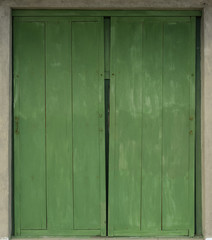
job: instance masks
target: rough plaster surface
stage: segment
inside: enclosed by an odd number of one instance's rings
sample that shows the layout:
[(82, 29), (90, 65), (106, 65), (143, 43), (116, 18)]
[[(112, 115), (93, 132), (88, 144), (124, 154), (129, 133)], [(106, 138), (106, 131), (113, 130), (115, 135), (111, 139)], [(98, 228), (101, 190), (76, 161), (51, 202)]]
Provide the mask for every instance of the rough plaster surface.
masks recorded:
[(205, 6), (211, 5), (211, 0), (172, 0), (166, 1), (168, 0), (0, 0), (3, 6), (18, 8), (67, 8), (90, 9), (140, 9), (144, 8), (149, 9), (166, 9), (164, 8), (171, 9), (169, 8), (176, 9), (184, 9), (188, 8), (193, 9), (199, 9)]
[(10, 228), (10, 194), (10, 162), (11, 158), (10, 155), (11, 150), (10, 145), (11, 137), (10, 130), (11, 132), (10, 123), (10, 114), (11, 110), (10, 105), (11, 96), (10, 89), (11, 77), (10, 50), (10, 12), (9, 8), (2, 8), (1, 6), (0, 11), (0, 72), (0, 237), (9, 237)]
[[(202, 168), (202, 184), (203, 232), (204, 238), (212, 238), (212, 0), (0, 0), (0, 239), (4, 240), (11, 236), (11, 147), (11, 95), (11, 31), (11, 8), (42, 9), (129, 9), (160, 9), (184, 10), (203, 9), (202, 28), (202, 79)], [(69, 239), (75, 240), (74, 237)], [(52, 238), (44, 238), (48, 240)], [(63, 238), (55, 238), (60, 240)], [(144, 237), (142, 240), (146, 240)], [(162, 237), (160, 240), (164, 240)]]
[(202, 133), (203, 140), (202, 151), (203, 155), (202, 160), (202, 178), (203, 184), (202, 182), (203, 198), (203, 229), (204, 237), (209, 238), (207, 237), (212, 237), (212, 158), (212, 112), (210, 109), (212, 105), (212, 26), (212, 6), (208, 7), (204, 9), (204, 16), (203, 23), (204, 27), (203, 31), (204, 33), (203, 38), (202, 61), (202, 85), (203, 83), (202, 90), (203, 88), (202, 97), (203, 102), (202, 105), (202, 122), (203, 120)]
[[(139, 240), (152, 240), (151, 238), (147, 238), (131, 237), (128, 238), (124, 237), (114, 237), (116, 238), (101, 237), (83, 238), (76, 237), (70, 238), (56, 238), (44, 237), (43, 240)], [(158, 238), (154, 238), (154, 240), (203, 240), (203, 238), (164, 238), (160, 237)], [(17, 240), (26, 240), (26, 238), (14, 238)], [(27, 238), (27, 240), (37, 240), (34, 238)], [(4, 238), (2, 239), (0, 238), (0, 240), (6, 240), (8, 240)], [(210, 239), (209, 238), (205, 240), (211, 240), (212, 240), (212, 238)]]

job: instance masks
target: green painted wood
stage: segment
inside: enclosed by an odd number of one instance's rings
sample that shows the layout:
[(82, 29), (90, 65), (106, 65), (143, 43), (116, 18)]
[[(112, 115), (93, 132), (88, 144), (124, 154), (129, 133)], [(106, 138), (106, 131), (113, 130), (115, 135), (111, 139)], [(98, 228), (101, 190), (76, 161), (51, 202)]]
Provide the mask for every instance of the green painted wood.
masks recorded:
[(109, 174), (109, 236), (113, 235), (113, 230), (121, 230), (125, 229), (137, 231), (140, 230), (140, 200), (141, 188), (140, 184), (141, 180), (141, 136), (142, 106), (141, 81), (140, 81), (142, 61), (142, 18), (131, 18), (127, 21), (123, 18), (112, 18), (111, 21), (111, 85), (110, 112), (110, 141)]
[(111, 16), (162, 16), (199, 16), (203, 15), (201, 10), (192, 10), (194, 11), (186, 10), (179, 10), (175, 11), (165, 10), (160, 11), (156, 10), (122, 10), (89, 10), (27, 10), (17, 9), (12, 11), (12, 15), (15, 16), (31, 16), (35, 17), (48, 16), (78, 16), (106, 16), (104, 17)]
[(62, 19), (55, 21), (31, 21), (23, 22), (15, 21), (14, 44), (14, 73), (15, 89), (14, 110), (15, 116), (14, 125), (15, 132), (18, 118), (19, 129), (15, 137), (15, 189), (16, 235), (34, 236), (53, 235), (57, 236), (92, 235), (106, 235), (105, 164), (104, 105), (104, 57), (103, 18), (82, 18)]
[[(99, 236), (101, 231), (97, 230), (70, 230), (64, 231), (66, 230), (60, 231), (58, 234), (58, 231), (50, 230), (52, 231), (44, 230), (36, 230), (32, 231), (26, 230), (22, 230), (21, 233), (24, 238), (36, 236), (38, 237), (43, 236), (63, 236), (65, 237), (70, 236), (74, 236), (78, 237), (83, 236), (88, 236), (90, 235), (95, 236)], [(119, 237), (123, 237), (127, 236), (132, 237), (161, 237), (165, 235), (166, 236), (174, 237), (183, 236), (188, 236), (188, 230), (184, 230), (166, 231), (146, 231), (142, 232), (138, 231), (139, 232), (126, 230), (124, 231), (114, 231), (114, 236)]]
[(107, 234), (107, 215), (106, 211), (107, 211), (106, 189), (107, 185), (106, 184), (106, 153), (105, 155), (106, 150), (105, 127), (105, 92), (104, 71), (104, 65), (105, 67), (104, 58), (104, 18), (102, 17), (100, 18), (99, 19), (99, 24), (98, 22), (97, 32), (99, 32), (99, 53), (98, 51), (99, 59), (99, 91), (99, 125), (100, 129), (103, 125), (102, 131), (99, 132), (99, 144), (100, 148), (99, 150), (100, 172), (100, 203), (101, 211), (100, 209), (101, 219), (101, 236), (106, 236)]
[[(46, 22), (55, 22), (63, 20), (72, 21), (81, 21), (79, 20), (86, 21), (96, 21), (99, 17), (92, 16), (88, 17), (76, 17), (68, 16), (64, 17), (60, 16), (42, 16), (38, 17), (28, 16), (24, 17), (19, 16), (21, 17), (14, 17), (12, 18), (16, 21), (27, 21)], [(158, 20), (164, 21), (168, 21), (173, 20), (173, 17), (171, 16), (163, 16), (157, 17), (153, 16), (143, 17), (143, 21), (150, 21), (148, 20), (156, 21), (160, 21)], [(184, 21), (183, 22), (187, 21), (190, 22), (190, 18), (192, 17), (186, 16), (181, 16), (174, 19), (178, 22)], [(110, 20), (110, 17), (105, 17), (105, 19), (109, 18)], [(122, 17), (123, 21), (125, 20)], [(139, 18), (137, 17), (135, 16), (135, 18)], [(107, 54), (109, 54), (108, 52)], [(88, 20), (85, 20), (86, 19)], [(127, 22), (127, 19), (126, 20)]]
[[(67, 236), (106, 235), (105, 153), (104, 76), (104, 59), (103, 18), (93, 17), (55, 17), (15, 17), (14, 28), (14, 114), (15, 188), (15, 234), (23, 236)], [(111, 28), (111, 54), (110, 69), (108, 69), (108, 52), (106, 68), (111, 75), (110, 122), (109, 181), (109, 192), (108, 227), (110, 236), (194, 236), (194, 194), (195, 98), (195, 18), (185, 17), (176, 18), (162, 17), (150, 17), (146, 18), (136, 17), (113, 17)], [(35, 213), (35, 218), (30, 217)]]
[[(15, 88), (14, 110), (15, 136), (15, 157), (14, 161), (15, 169), (15, 180), (17, 189), (15, 189), (15, 218), (17, 225), (15, 233), (21, 232), (18, 228), (25, 229), (46, 229), (46, 177), (45, 173), (46, 169), (45, 156), (45, 52), (44, 54), (45, 45), (44, 41), (45, 27), (43, 23), (34, 22), (30, 23), (24, 22), (15, 24), (16, 29), (14, 33), (14, 79), (16, 87)], [(17, 132), (17, 123), (19, 127)]]
[(72, 162), (72, 106), (71, 97), (72, 93), (71, 84), (71, 54), (71, 29), (69, 21), (59, 21), (57, 22), (50, 22), (46, 23), (46, 137), (47, 179), (47, 209), (48, 229), (73, 229), (73, 215)]
[(196, 186), (196, 235), (201, 236), (202, 234), (202, 192), (201, 188), (202, 184), (201, 177), (201, 65), (200, 67), (201, 61), (201, 49), (200, 51), (201, 45), (201, 18), (197, 16), (196, 21), (196, 146), (196, 173), (196, 182), (195, 180)]
[[(189, 117), (190, 123), (190, 137), (189, 142), (190, 146), (189, 150), (189, 178), (188, 182), (189, 192), (189, 198), (188, 196), (189, 202), (189, 237), (193, 237), (195, 233), (195, 145), (196, 123), (195, 113), (196, 112), (195, 105), (196, 97), (195, 93), (196, 83), (195, 84), (196, 76), (196, 63), (195, 59), (196, 55), (196, 19), (195, 17), (191, 17), (190, 33), (190, 57), (188, 57), (189, 61), (189, 67), (188, 72), (191, 71), (190, 84), (190, 109), (189, 107), (190, 115), (190, 119)], [(191, 117), (195, 116), (193, 119)]]
[(99, 125), (99, 118), (103, 118), (103, 112), (99, 110), (99, 85), (105, 82), (99, 83), (99, 76), (103, 74), (103, 69), (99, 69), (99, 47), (100, 33), (99, 23), (91, 22), (86, 23), (82, 22), (72, 22), (72, 57), (74, 60), (72, 63), (73, 112), (73, 162), (74, 200), (74, 229), (99, 229), (100, 227), (101, 208), (100, 204), (100, 168), (99, 153), (100, 155), (99, 141), (100, 135), (104, 134), (104, 126)]
[(161, 170), (162, 148), (162, 60), (163, 23), (160, 21), (147, 21), (143, 24), (142, 47), (142, 71), (139, 80), (142, 81), (142, 90), (141, 88), (142, 96), (142, 132), (140, 137), (142, 138), (141, 163), (142, 167), (141, 188), (141, 231), (157, 231), (161, 229)]
[(162, 236), (171, 237), (188, 236), (188, 230), (182, 230), (164, 231), (156, 231), (152, 230), (148, 231), (132, 231), (124, 230), (122, 231), (114, 231), (114, 236), (121, 237), (125, 236), (132, 237), (164, 237)]
[(193, 236), (194, 232), (194, 136), (195, 84), (194, 80), (195, 72), (195, 18), (185, 19), (174, 18), (170, 19), (154, 18), (117, 18), (113, 17), (111, 21), (111, 74), (110, 125), (109, 214), (109, 236), (115, 236), (119, 235), (128, 236), (144, 236), (148, 231), (153, 233), (160, 231), (160, 236), (167, 236), (176, 235), (186, 235)]
[(37, 237), (50, 236), (54, 237), (55, 236), (61, 237), (76, 236), (80, 237), (81, 236), (99, 236), (101, 235), (101, 231), (99, 230), (63, 230), (54, 229), (50, 230), (22, 230), (21, 232), (21, 236), (24, 237)]
[(173, 20), (172, 22), (164, 23), (164, 41), (163, 46), (164, 50), (163, 61), (163, 145), (162, 180), (162, 229), (167, 230), (187, 228), (192, 231), (194, 227), (194, 203), (194, 187), (193, 189), (194, 180), (193, 176), (194, 172), (194, 134), (195, 130), (193, 125), (195, 117), (194, 114), (195, 95), (193, 91), (194, 85), (195, 66), (194, 62), (195, 58), (194, 56), (195, 50), (194, 42), (195, 36), (193, 32), (194, 27), (192, 22), (188, 23), (179, 22), (177, 23)]

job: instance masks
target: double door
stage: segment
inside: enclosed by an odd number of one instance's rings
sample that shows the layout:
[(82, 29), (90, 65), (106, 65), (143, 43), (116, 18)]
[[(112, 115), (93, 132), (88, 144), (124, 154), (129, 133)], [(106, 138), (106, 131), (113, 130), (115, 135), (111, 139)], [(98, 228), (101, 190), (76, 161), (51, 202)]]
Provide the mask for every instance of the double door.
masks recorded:
[[(110, 24), (104, 24), (104, 17), (16, 17), (14, 21), (13, 56), (14, 96), (14, 205), (15, 235), (28, 236), (81, 236), (177, 236), (194, 234), (194, 202), (195, 86), (195, 17), (111, 17)], [(105, 107), (105, 82), (109, 71), (110, 93), (109, 112)], [(109, 132), (109, 148), (105, 140), (105, 132)], [(104, 123), (109, 118), (109, 125)]]

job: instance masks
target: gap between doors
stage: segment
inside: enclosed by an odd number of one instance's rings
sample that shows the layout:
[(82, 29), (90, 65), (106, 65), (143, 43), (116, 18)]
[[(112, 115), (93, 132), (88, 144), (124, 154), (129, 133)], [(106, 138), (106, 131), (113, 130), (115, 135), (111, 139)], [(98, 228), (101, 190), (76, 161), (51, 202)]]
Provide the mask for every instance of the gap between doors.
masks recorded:
[(105, 17), (104, 20), (104, 69), (104, 73), (105, 99), (105, 161), (106, 167), (105, 165), (106, 187), (106, 236), (108, 236), (108, 196), (109, 168), (109, 123), (110, 103), (110, 17)]

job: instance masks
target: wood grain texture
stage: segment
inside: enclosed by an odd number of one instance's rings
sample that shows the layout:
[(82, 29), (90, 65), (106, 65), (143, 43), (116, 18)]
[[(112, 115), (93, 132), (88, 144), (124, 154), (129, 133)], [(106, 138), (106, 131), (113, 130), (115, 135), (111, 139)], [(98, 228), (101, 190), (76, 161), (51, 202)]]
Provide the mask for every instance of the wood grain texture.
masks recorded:
[(72, 22), (72, 59), (74, 60), (72, 63), (72, 83), (73, 105), (73, 170), (74, 192), (74, 229), (99, 229), (100, 227), (101, 208), (100, 201), (100, 164), (99, 157), (100, 153), (99, 144), (99, 140), (100, 132), (103, 132), (104, 125), (100, 126), (99, 123), (99, 110), (99, 57), (99, 37), (100, 32), (98, 27), (98, 23), (92, 22)]
[(107, 53), (105, 58), (107, 62), (104, 69), (104, 33), (102, 17), (66, 17), (16, 17), (14, 24), (14, 111), (15, 219), (15, 234), (25, 236), (92, 236), (106, 236), (105, 130), (104, 87), (104, 74), (111, 77), (110, 100), (109, 186), (108, 227), (110, 236), (194, 236), (194, 175), (195, 119), (195, 17), (111, 17), (111, 42), (106, 44)]
[(72, 103), (71, 98), (72, 94), (71, 83), (71, 71), (70, 67), (71, 63), (71, 29), (69, 21), (61, 21), (59, 22), (47, 22), (46, 25), (46, 133), (47, 183), (47, 209), (48, 229), (56, 229), (60, 230), (69, 229), (73, 229), (73, 214), (72, 163)]
[(15, 144), (18, 144), (19, 149), (18, 162), (15, 161), (15, 181), (17, 180), (19, 184), (19, 193), (15, 196), (19, 195), (17, 200), (21, 202), (18, 204), (20, 216), (19, 221), (20, 221), (19, 226), (23, 229), (46, 229), (46, 178), (45, 173), (46, 169), (45, 164), (45, 51), (44, 53), (45, 45), (44, 39), (45, 31), (45, 25), (41, 22), (35, 22), (31, 23), (25, 22), (16, 24), (16, 30), (14, 38), (15, 42), (14, 72), (19, 85), (18, 87), (19, 92), (15, 93), (18, 101), (17, 108), (15, 111), (19, 126), (18, 138), (15, 138)]
[[(16, 234), (32, 236), (47, 235), (105, 235), (106, 229), (105, 217), (106, 213), (105, 200), (105, 170), (104, 107), (104, 77), (103, 18), (62, 18), (58, 19), (46, 18), (40, 22), (30, 21), (17, 21), (14, 37), (15, 58), (14, 63), (14, 73), (20, 76), (20, 81), (16, 80), (15, 96), (18, 100), (15, 106), (15, 112), (19, 118), (20, 131), (15, 140), (16, 151), (15, 155), (16, 187), (16, 196), (15, 200), (16, 212)], [(21, 175), (18, 173), (21, 168)]]
[(109, 236), (134, 236), (145, 236), (152, 230), (152, 236), (163, 235), (175, 235), (177, 230), (179, 235), (188, 235), (193, 236), (194, 232), (194, 128), (195, 118), (194, 114), (195, 104), (195, 76), (195, 25), (194, 18), (119, 18), (113, 17), (111, 23), (111, 95), (110, 104), (111, 108), (110, 131), (109, 212)]
[[(141, 91), (140, 70), (142, 66), (142, 19), (138, 18), (134, 18), (129, 20), (125, 18), (112, 18), (111, 23), (111, 94), (110, 107), (111, 105), (110, 116), (111, 120), (110, 127), (110, 136), (109, 177), (110, 181), (109, 188), (109, 206), (110, 210), (109, 221), (109, 235), (111, 235), (111, 227), (115, 230), (126, 229), (139, 231), (140, 227), (140, 200), (141, 164), (141, 130), (142, 104)], [(114, 204), (110, 204), (112, 200)]]
[(190, 228), (189, 219), (191, 212), (189, 199), (194, 197), (194, 192), (193, 187), (189, 184), (190, 180), (190, 171), (194, 172), (194, 165), (193, 167), (194, 157), (190, 160), (190, 149), (194, 152), (194, 128), (190, 129), (191, 116), (194, 122), (195, 117), (193, 114), (190, 116), (190, 111), (193, 111), (194, 99), (194, 92), (189, 91), (193, 83), (192, 73), (194, 77), (195, 65), (191, 63), (194, 61), (194, 54), (195, 50), (192, 41), (191, 22), (179, 23), (171, 21), (164, 24), (164, 41), (163, 72), (163, 151), (162, 202), (162, 229), (167, 230), (174, 229), (181, 229)]
[(196, 173), (195, 171), (196, 197), (196, 235), (201, 236), (202, 236), (202, 186), (201, 161), (201, 141), (201, 89), (201, 38), (201, 18), (199, 17), (197, 18), (196, 19), (196, 89), (196, 121), (196, 128), (195, 132), (196, 144)]
[(161, 62), (162, 57), (163, 23), (160, 21), (147, 21), (143, 24), (142, 47), (143, 51), (142, 58), (143, 60), (141, 77), (142, 85), (142, 107), (143, 105), (142, 116), (143, 120), (141, 137), (142, 141), (141, 159), (142, 169), (141, 187), (142, 191), (141, 196), (141, 230), (145, 231), (149, 230), (154, 231), (161, 229), (161, 174), (162, 144), (162, 60)]

